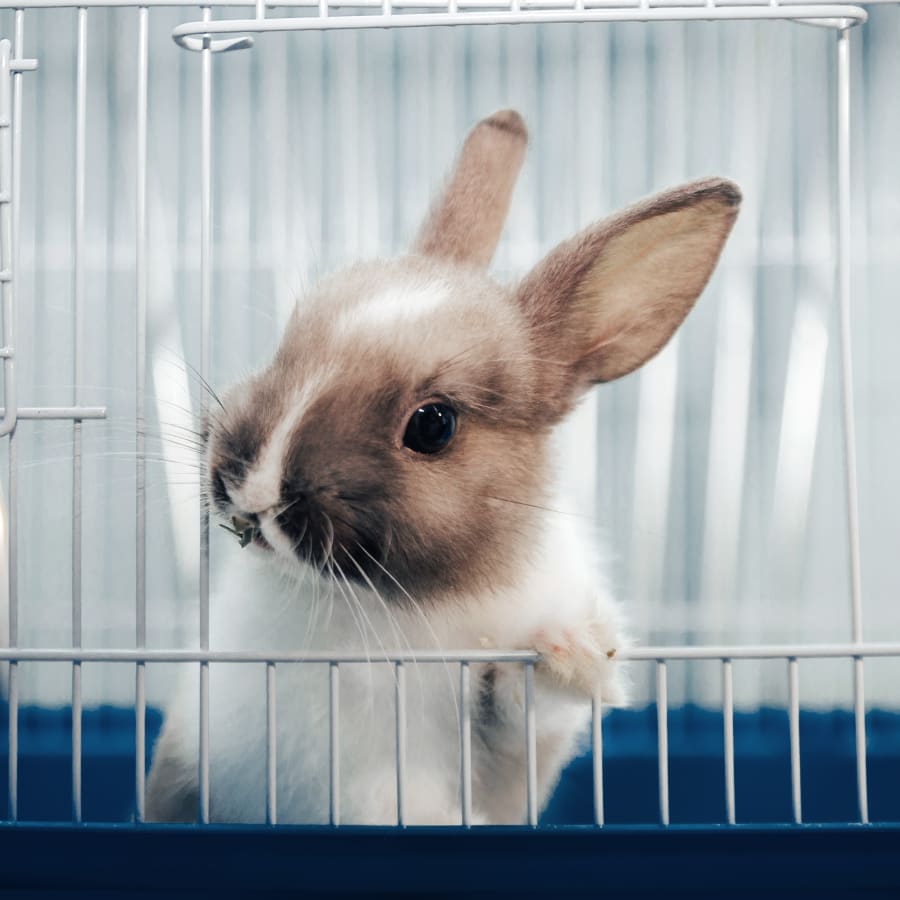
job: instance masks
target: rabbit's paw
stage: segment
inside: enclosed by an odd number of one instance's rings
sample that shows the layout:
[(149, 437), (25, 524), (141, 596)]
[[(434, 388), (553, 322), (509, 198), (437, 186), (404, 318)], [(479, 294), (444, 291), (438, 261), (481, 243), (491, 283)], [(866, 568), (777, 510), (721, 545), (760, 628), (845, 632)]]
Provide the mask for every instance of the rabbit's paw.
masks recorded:
[(624, 699), (618, 671), (621, 667), (614, 661), (617, 651), (622, 644), (616, 629), (607, 620), (594, 619), (562, 627), (545, 627), (538, 630), (533, 637), (532, 646), (542, 657), (535, 669), (560, 684), (585, 695), (593, 696), (598, 690), (605, 703), (619, 703)]

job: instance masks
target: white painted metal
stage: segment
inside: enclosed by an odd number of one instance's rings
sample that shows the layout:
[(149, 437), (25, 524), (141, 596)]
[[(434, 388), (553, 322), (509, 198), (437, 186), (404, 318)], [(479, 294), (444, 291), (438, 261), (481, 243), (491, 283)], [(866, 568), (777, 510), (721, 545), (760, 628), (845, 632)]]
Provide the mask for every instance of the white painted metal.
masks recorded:
[(18, 820), (18, 676), (18, 667), (15, 663), (9, 666), (7, 692), (8, 716), (8, 819), (13, 822)]
[(405, 666), (401, 660), (394, 664), (395, 672), (395, 703), (396, 737), (396, 777), (397, 799), (397, 826), (406, 826), (407, 738), (406, 678)]
[(525, 665), (525, 726), (526, 754), (526, 773), (527, 823), (534, 828), (537, 824), (538, 813), (537, 798), (537, 759), (536, 714), (534, 696), (534, 662), (528, 661)]
[[(204, 41), (201, 53), (201, 122), (200, 259), (200, 379), (208, 383), (209, 365), (211, 292), (212, 171), (212, 87), (211, 52), (208, 40)], [(209, 822), (209, 678), (208, 663), (202, 662), (200, 668), (200, 775), (199, 818), (202, 823)], [(209, 648), (209, 511), (205, 504), (200, 504), (199, 613), (200, 646), (203, 650)], [(200, 409), (202, 418), (208, 411), (208, 393), (201, 389)], [(210, 7), (202, 7), (202, 15), (205, 22), (210, 20)]]
[[(374, 656), (361, 653), (335, 653), (312, 651), (236, 651), (226, 650), (124, 649), (64, 648), (0, 648), (0, 661), (92, 662), (203, 663), (219, 662), (238, 663), (371, 663)], [(670, 661), (677, 660), (772, 660), (794, 658), (815, 659), (900, 658), (900, 643), (836, 644), (823, 645), (778, 645), (687, 647), (675, 645), (622, 649), (615, 655), (619, 661), (632, 660)], [(376, 661), (393, 663), (514, 662), (529, 664), (539, 661), (539, 655), (530, 651), (501, 651), (459, 650), (441, 651), (379, 650)]]
[[(0, 270), (11, 267), (15, 270), (18, 229), (20, 182), (16, 177), (20, 160), (21, 102), (21, 75), (14, 75), (13, 97), (14, 109), (10, 109), (10, 83), (11, 61), (10, 42), (0, 39), (0, 195), (11, 199), (12, 209), (9, 202), (0, 202)], [(0, 429), (0, 434), (8, 433), (8, 498), (6, 527), (8, 546), (7, 567), (8, 641), (11, 648), (18, 645), (18, 447), (14, 429), (16, 421), (15, 360), (13, 356), (4, 356), (4, 396), (10, 415), (4, 409)], [(14, 822), (18, 817), (18, 735), (19, 675), (17, 663), (9, 664), (7, 679), (8, 733), (8, 818)], [(8, 348), (14, 343), (13, 308), (14, 280), (2, 282), (3, 338)], [(21, 53), (23, 42), (22, 11), (16, 11), (15, 52)]]
[(270, 825), (277, 824), (277, 758), (276, 705), (276, 669), (274, 663), (267, 663), (265, 688), (266, 702), (266, 822)]
[[(212, 87), (211, 51), (207, 40), (201, 53), (201, 117), (200, 206), (200, 358), (199, 375), (204, 385), (209, 382), (210, 367), (212, 244)], [(207, 506), (201, 502), (200, 517), (199, 602), (200, 606), (200, 645), (203, 650), (209, 647), (209, 512)], [(200, 419), (205, 419), (209, 409), (209, 393), (205, 390), (200, 390)], [(211, 11), (209, 7), (203, 7), (202, 13), (205, 22), (209, 22)]]
[(471, 676), (469, 663), (464, 661), (460, 663), (460, 781), (461, 803), (461, 824), (467, 828), (471, 825), (472, 802), (471, 719)]
[(72, 817), (74, 822), (80, 822), (82, 818), (82, 666), (81, 662), (74, 662), (71, 679), (72, 689), (71, 716), (72, 720), (72, 735), (71, 748), (72, 752), (71, 769), (72, 797)]
[(190, 22), (177, 26), (172, 33), (174, 41), (186, 49), (198, 51), (228, 51), (252, 46), (252, 34), (328, 30), (347, 30), (378, 28), (413, 28), (439, 26), (603, 22), (731, 21), (788, 20), (810, 22), (833, 28), (843, 29), (866, 21), (867, 15), (863, 7), (839, 4), (746, 6), (724, 5), (713, 7), (634, 6), (575, 9), (571, 7), (560, 9), (517, 9), (514, 0), (507, 11), (410, 13), (402, 15), (346, 15), (340, 16), (226, 20)]
[[(82, 6), (77, 12), (77, 28), (75, 122), (74, 267), (74, 351), (73, 358), (74, 406), (79, 407), (84, 378), (85, 314), (85, 221), (87, 110), (87, 48), (88, 10)], [(82, 459), (82, 422), (75, 418), (73, 426), (72, 550), (72, 645), (77, 648), (82, 645), (82, 564), (83, 560), (82, 529), (83, 524), (82, 503), (83, 466)], [(82, 792), (81, 772), (82, 762), (82, 674), (80, 662), (74, 662), (72, 674), (72, 768), (73, 820), (81, 822)]]
[[(849, 33), (844, 29), (838, 33), (837, 51), (838, 201), (838, 289), (840, 316), (841, 383), (849, 558), (850, 562), (850, 589), (852, 639), (859, 644), (863, 641), (862, 591), (857, 472), (856, 424), (852, 350), (851, 269), (851, 233), (850, 82)], [(864, 679), (863, 659), (856, 656), (853, 667), (855, 731), (858, 806), (860, 822), (868, 823)]]
[(725, 784), (726, 816), (728, 824), (736, 824), (735, 793), (734, 732), (734, 711), (732, 663), (730, 659), (725, 659), (722, 666), (723, 704), (723, 731), (725, 766)]
[(791, 770), (792, 811), (794, 822), (799, 824), (802, 820), (800, 743), (799, 730), (799, 683), (798, 662), (796, 658), (789, 658), (788, 663), (789, 693), (788, 705), (789, 709), (789, 725)]
[[(139, 648), (146, 646), (146, 371), (147, 325), (147, 124), (148, 117), (149, 12), (145, 6), (138, 10), (136, 125), (136, 193), (135, 210), (136, 230), (135, 249), (136, 327), (135, 368), (136, 420), (135, 595), (135, 645)], [(135, 809), (137, 822), (143, 821), (145, 808), (146, 735), (145, 730), (146, 708), (145, 663), (138, 662), (135, 674)]]
[(658, 660), (656, 666), (657, 696), (656, 700), (658, 740), (658, 768), (660, 821), (662, 825), (669, 825), (670, 816), (669, 807), (669, 776), (668, 753), (668, 710), (667, 687), (667, 672), (665, 660)]
[(16, 79), (16, 88), (22, 75), (13, 75), (10, 41), (4, 40), (0, 52), (0, 303), (2, 307), (4, 400), (6, 408), (0, 421), (0, 436), (11, 434), (15, 428), (17, 415), (14, 311), (14, 252), (13, 219), (15, 205), (12, 195), (16, 189), (16, 181), (13, 169), (15, 162), (13, 117), (19, 109), (19, 103), (14, 106), (12, 78)]
[[(663, 7), (695, 7), (714, 11), (725, 7), (763, 5), (742, 0), (669, 0), (585, 0), (579, 5), (577, 0), (518, 0), (519, 9), (556, 9), (567, 10), (601, 8), (616, 8), (633, 9)], [(93, 0), (88, 6), (95, 9), (114, 8), (198, 8), (197, 0)], [(456, 0), (456, 9), (469, 9), (500, 10), (513, 8), (513, 0)], [(449, 0), (392, 0), (391, 9), (436, 9), (447, 10), (450, 6)], [(333, 8), (365, 10), (382, 8), (385, 0), (328, 0), (327, 7)], [(28, 9), (53, 9), (76, 8), (84, 6), (83, 0), (29, 0), (23, 7)], [(320, 0), (266, 0), (265, 9), (284, 8), (291, 9), (320, 8)], [(255, 11), (258, 0), (220, 0), (213, 5), (218, 8), (243, 8)], [(805, 0), (770, 0), (767, 5), (779, 7), (809, 7)], [(0, 10), (23, 8), (22, 0), (0, 0)], [(897, 0), (865, 0), (860, 6), (894, 5)], [(843, 3), (817, 4), (823, 6), (841, 7)]]
[(594, 823), (601, 827), (604, 823), (603, 772), (602, 706), (602, 698), (598, 688), (592, 699), (592, 720), (591, 743), (593, 774), (594, 800)]
[(210, 811), (209, 803), (210, 799), (209, 770), (209, 667), (207, 662), (201, 662), (199, 669), (199, 758), (198, 762), (199, 776), (198, 818), (201, 823), (208, 823)]
[(340, 671), (338, 662), (329, 662), (329, 717), (330, 721), (329, 772), (329, 818), (331, 826), (338, 826), (340, 822), (340, 732), (339, 727), (340, 693)]
[[(79, 406), (61, 407), (19, 407), (16, 412), (17, 419), (50, 420), (69, 420), (102, 419), (106, 417), (106, 407), (91, 407)], [(0, 407), (0, 416), (5, 415), (5, 409)]]

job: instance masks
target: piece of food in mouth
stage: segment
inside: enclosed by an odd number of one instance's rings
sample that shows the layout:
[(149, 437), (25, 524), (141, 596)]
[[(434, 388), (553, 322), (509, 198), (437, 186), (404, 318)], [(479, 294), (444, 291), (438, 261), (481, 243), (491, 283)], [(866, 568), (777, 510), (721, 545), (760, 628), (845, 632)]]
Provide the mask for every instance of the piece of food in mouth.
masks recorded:
[(237, 536), (241, 547), (244, 548), (252, 542), (258, 530), (252, 523), (238, 516), (233, 516), (231, 520), (232, 526), (220, 522), (220, 527)]

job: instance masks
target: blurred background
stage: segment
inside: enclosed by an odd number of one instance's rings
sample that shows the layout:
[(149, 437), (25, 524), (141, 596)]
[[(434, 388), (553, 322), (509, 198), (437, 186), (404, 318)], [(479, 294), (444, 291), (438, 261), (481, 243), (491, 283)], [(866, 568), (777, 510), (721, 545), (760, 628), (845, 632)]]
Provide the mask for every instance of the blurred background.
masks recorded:
[[(404, 250), (469, 126), (498, 107), (515, 106), (529, 122), (532, 144), (493, 270), (502, 281), (518, 278), (556, 243), (592, 221), (646, 194), (699, 175), (733, 177), (745, 192), (743, 211), (713, 282), (676, 340), (643, 371), (595, 391), (560, 437), (569, 513), (591, 520), (639, 643), (674, 644), (850, 641), (851, 635), (836, 283), (836, 36), (829, 30), (787, 23), (679, 23), (455, 28), (265, 36), (253, 50), (214, 56), (212, 385), (223, 387), (267, 360), (297, 295), (323, 274), (355, 260)], [(135, 646), (135, 186), (137, 10), (91, 10), (88, 29), (86, 317), (82, 403), (107, 406), (108, 419), (84, 423), (84, 646)], [(175, 47), (171, 27), (198, 15), (187, 7), (150, 12), (148, 386), (148, 646), (197, 647), (199, 498), (196, 458), (183, 439), (199, 408), (200, 389), (191, 367), (199, 366), (200, 57)], [(900, 103), (900, 13), (894, 6), (870, 9), (870, 23), (852, 31), (853, 301), (865, 639), (900, 640), (897, 551), (900, 297)], [(41, 68), (24, 76), (21, 265), (18, 277), (19, 404), (70, 405), (73, 401), (73, 269), (76, 10), (28, 10), (24, 46)], [(19, 644), (52, 647), (71, 644), (72, 424), (28, 421), (19, 424)], [(851, 662), (810, 662), (800, 666), (803, 705), (844, 708), (852, 699)], [(785, 703), (785, 662), (735, 663), (735, 696), (740, 707)], [(719, 703), (719, 669), (715, 662), (669, 665), (669, 702)], [(21, 703), (68, 704), (71, 694), (69, 665), (21, 664)], [(84, 665), (85, 705), (133, 702), (133, 678), (119, 666)], [(900, 660), (866, 664), (869, 705), (897, 708)], [(146, 676), (151, 704), (166, 697), (174, 667), (152, 666)], [(637, 702), (650, 697), (650, 670), (633, 664)], [(212, 567), (236, 547), (213, 528)], [(0, 11), (0, 36), (13, 37), (12, 12)], [(6, 494), (8, 441), (1, 441), (0, 469)]]

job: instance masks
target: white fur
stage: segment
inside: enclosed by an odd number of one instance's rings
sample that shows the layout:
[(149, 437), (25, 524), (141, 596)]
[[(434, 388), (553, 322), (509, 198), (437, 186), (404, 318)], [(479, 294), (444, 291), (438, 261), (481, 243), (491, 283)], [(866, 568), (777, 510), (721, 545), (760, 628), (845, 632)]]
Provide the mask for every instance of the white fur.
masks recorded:
[(427, 283), (423, 282), (396, 285), (370, 297), (342, 312), (335, 322), (335, 333), (348, 335), (375, 330), (393, 329), (400, 325), (424, 318), (446, 303), (451, 297), (450, 286), (435, 279)]
[[(621, 647), (617, 608), (591, 560), (591, 543), (568, 517), (547, 513), (543, 539), (519, 585), (499, 592), (465, 598), (462, 603), (416, 609), (386, 608), (374, 593), (354, 586), (358, 607), (352, 608), (347, 586), (324, 581), (309, 570), (301, 584), (263, 552), (234, 550), (234, 556), (211, 606), (211, 645), (214, 649), (366, 651), (373, 664), (341, 666), (340, 713), (341, 823), (396, 823), (394, 668), (376, 660), (390, 649), (531, 648), (538, 636), (583, 631), (587, 622), (603, 648)], [(210, 668), (210, 773), (212, 817), (219, 821), (264, 821), (266, 709), (263, 666), (212, 664)], [(458, 665), (438, 663), (407, 664), (408, 761), (406, 806), (408, 823), (451, 824), (460, 822), (459, 788)], [(277, 667), (277, 807), (279, 822), (321, 823), (328, 821), (329, 728), (327, 666), (304, 664)], [(473, 806), (476, 822), (520, 823), (525, 817), (525, 747), (522, 666), (502, 665), (494, 689), (501, 722), (487, 750), (473, 728)], [(543, 804), (587, 723), (590, 709), (586, 697), (563, 688), (546, 671), (536, 676), (539, 800)], [(163, 738), (188, 769), (196, 772), (198, 721), (196, 673), (190, 674), (169, 711)], [(607, 701), (618, 698), (618, 665), (608, 661), (600, 654), (599, 686)], [(473, 705), (482, 668), (472, 665)]]
[(283, 465), (288, 442), (317, 393), (326, 376), (323, 372), (306, 378), (302, 387), (289, 403), (287, 412), (276, 427), (263, 447), (255, 464), (240, 483), (228, 484), (229, 495), (239, 511), (246, 513), (265, 513), (280, 502)]

